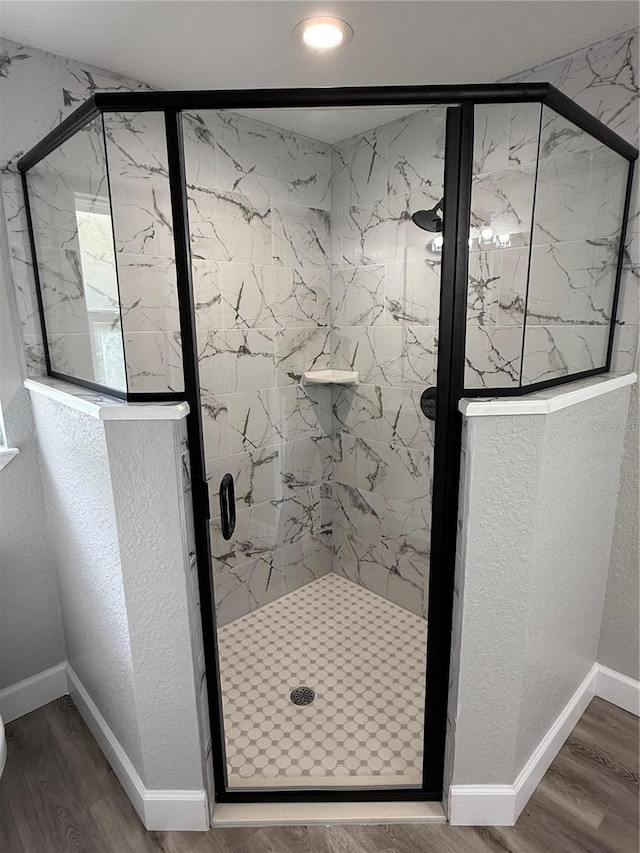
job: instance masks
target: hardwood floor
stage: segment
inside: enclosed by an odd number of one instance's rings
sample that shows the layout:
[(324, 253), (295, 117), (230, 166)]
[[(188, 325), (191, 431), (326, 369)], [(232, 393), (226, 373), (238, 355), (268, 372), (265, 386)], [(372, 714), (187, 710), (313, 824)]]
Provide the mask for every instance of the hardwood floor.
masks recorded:
[(62, 698), (10, 724), (7, 728), (9, 756), (0, 788), (0, 853), (538, 853), (639, 853), (638, 789), (639, 719), (599, 699), (594, 699), (539, 786), (514, 828), (464, 828), (436, 825), (271, 827), (259, 829), (215, 829), (205, 833), (146, 832), (69, 697)]

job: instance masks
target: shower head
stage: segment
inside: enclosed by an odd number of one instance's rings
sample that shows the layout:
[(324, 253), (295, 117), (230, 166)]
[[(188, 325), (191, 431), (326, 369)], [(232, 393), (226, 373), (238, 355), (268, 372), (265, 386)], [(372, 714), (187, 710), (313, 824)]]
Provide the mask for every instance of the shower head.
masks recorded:
[(438, 211), (442, 211), (442, 207), (444, 199), (441, 199), (432, 209), (426, 210), (419, 210), (414, 213), (411, 218), (415, 225), (424, 230), (430, 232), (440, 233), (443, 229), (443, 219), (438, 215)]

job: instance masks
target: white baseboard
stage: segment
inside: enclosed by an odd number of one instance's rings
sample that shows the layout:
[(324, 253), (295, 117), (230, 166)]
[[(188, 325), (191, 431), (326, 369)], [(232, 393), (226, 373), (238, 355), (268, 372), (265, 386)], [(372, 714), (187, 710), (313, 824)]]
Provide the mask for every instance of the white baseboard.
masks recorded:
[(0, 714), (6, 724), (51, 702), (67, 693), (66, 663), (63, 662), (55, 666), (0, 691)]
[[(69, 693), (124, 789), (147, 830), (184, 830), (206, 831), (210, 825), (206, 792), (202, 790), (159, 790), (146, 788), (131, 761), (72, 668), (66, 662), (0, 691), (0, 714), (7, 723)], [(490, 826), (513, 825), (548, 768), (594, 696), (598, 696), (640, 717), (640, 683), (600, 664), (595, 664), (540, 743), (512, 785), (452, 785), (448, 795), (449, 822), (453, 825), (483, 825)], [(251, 816), (243, 815), (241, 822), (248, 822)], [(238, 822), (238, 816), (234, 814), (231, 824)]]
[(635, 715), (640, 717), (640, 682), (602, 665), (598, 663), (598, 674), (595, 691), (597, 696)]
[(595, 687), (598, 675), (598, 665), (594, 665), (533, 753), (513, 784), (499, 785), (452, 785), (449, 794), (449, 821), (452, 825), (499, 826), (512, 826), (555, 757), (584, 712), (595, 693)]
[(72, 668), (67, 663), (67, 673), (70, 695), (84, 720), (100, 747), (147, 830), (208, 831), (210, 824), (206, 791), (202, 790), (159, 790), (146, 788), (131, 761)]
[(499, 785), (452, 785), (449, 792), (449, 822), (453, 825), (500, 826), (513, 826), (515, 822), (551, 764), (594, 696), (602, 698), (640, 717), (640, 683), (608, 668), (596, 663), (592, 668), (533, 753), (513, 784)]

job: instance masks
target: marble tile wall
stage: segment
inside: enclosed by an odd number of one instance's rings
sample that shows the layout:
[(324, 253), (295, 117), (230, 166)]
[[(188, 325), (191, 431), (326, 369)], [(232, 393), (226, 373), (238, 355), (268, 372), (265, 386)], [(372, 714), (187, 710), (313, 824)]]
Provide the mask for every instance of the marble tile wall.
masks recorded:
[(37, 164), (28, 174), (34, 235), (37, 250), (43, 307), (46, 316), (50, 361), (53, 371), (84, 380), (108, 385), (124, 392), (126, 388), (117, 281), (111, 224), (106, 157), (104, 145), (102, 119), (98, 117)]
[[(640, 142), (638, 103), (639, 88), (638, 31), (634, 30), (613, 37), (549, 63), (524, 71), (503, 82), (548, 81), (638, 148)], [(638, 183), (636, 170), (624, 259), (624, 264), (613, 349), (612, 369), (617, 372), (627, 372), (635, 369), (640, 318), (640, 212), (638, 202)], [(566, 370), (561, 357), (565, 352), (564, 342), (556, 339), (570, 335), (574, 346), (566, 367), (573, 361), (584, 364), (600, 346), (599, 334), (591, 327), (581, 326), (579, 338), (575, 337), (575, 330), (562, 324), (538, 323), (531, 331), (531, 350), (537, 354), (532, 376), (547, 375)], [(600, 290), (600, 273), (607, 268), (609, 254), (607, 240), (591, 247), (592, 257), (585, 257), (583, 250), (572, 253), (571, 245), (563, 247), (558, 260), (564, 268), (567, 264), (579, 283), (589, 276), (589, 287)], [(541, 246), (535, 259), (543, 271), (543, 265), (557, 265), (554, 253)], [(541, 274), (539, 280), (540, 294), (544, 297)], [(594, 305), (596, 315), (602, 306), (596, 301)], [(573, 134), (566, 139), (567, 143), (576, 138)], [(578, 310), (574, 298), (572, 310)], [(593, 316), (587, 303), (588, 316)], [(584, 309), (582, 294), (579, 301)], [(603, 176), (608, 167), (603, 165)]]
[(606, 360), (628, 171), (628, 161), (545, 107), (542, 114), (542, 123), (522, 366), (522, 384), (529, 384), (603, 366)]
[(443, 196), (445, 109), (435, 107), (338, 143), (334, 148), (331, 221), (332, 253), (331, 290), (331, 347), (333, 368), (359, 371), (361, 385), (333, 391), (334, 477), (334, 571), (418, 614), (426, 615), (429, 555), (433, 445), (433, 424), (420, 413), (419, 401), (422, 390), (436, 382), (437, 342), (440, 284), (440, 252), (433, 245), (433, 237), (412, 224), (411, 215), (415, 210), (432, 208)]
[(465, 363), (465, 384), (467, 388), (516, 386), (520, 385), (521, 361), (531, 225), (535, 185), (541, 108), (539, 104), (490, 104), (476, 107), (471, 205), (468, 301)]
[[(405, 520), (391, 535), (403, 538), (403, 555), (425, 552), (414, 510), (424, 492), (423, 461), (429, 457), (429, 438), (417, 414), (417, 393), (434, 374), (440, 257), (408, 221), (413, 209), (432, 206), (441, 197), (441, 126), (418, 115), (335, 146), (333, 170), (327, 146), (232, 116), (193, 116), (186, 135), (190, 147), (194, 269), (197, 285), (199, 340), (204, 363), (203, 382), (208, 458), (226, 457), (261, 472), (274, 463), (267, 455), (247, 461), (246, 455), (278, 446), (278, 484), (273, 486), (253, 473), (239, 473), (245, 503), (239, 566), (253, 562), (254, 577), (281, 578), (296, 549), (311, 563), (308, 540), (315, 543), (325, 565), (330, 522), (337, 541), (359, 506), (370, 526), (359, 520), (353, 540), (367, 560), (363, 545), (379, 548), (374, 565), (384, 563), (391, 518)], [(42, 351), (20, 186), (15, 169), (17, 158), (94, 91), (142, 88), (140, 84), (6, 41), (1, 42), (0, 91), (5, 115), (24, 116), (24, 100), (33, 105), (31, 122), (5, 122), (1, 142), (2, 193), (29, 372), (43, 372)], [(109, 157), (124, 170), (140, 168), (146, 201), (130, 207), (131, 238), (124, 235), (116, 247), (120, 275), (131, 295), (124, 319), (131, 333), (153, 344), (170, 369), (174, 365), (171, 257), (166, 249), (167, 217), (157, 216), (158, 231), (145, 232), (144, 213), (162, 211), (162, 156), (149, 139), (141, 140), (134, 123), (150, 117), (122, 117), (121, 126), (108, 132)], [(513, 384), (515, 374), (514, 336), (521, 335), (523, 259), (529, 247), (514, 236), (509, 247), (481, 246), (471, 257), (468, 339), (474, 350), (470, 382)], [(623, 34), (516, 79), (548, 79), (637, 145), (637, 47), (635, 34)], [(524, 219), (505, 171), (516, 171), (525, 187), (532, 140), (523, 116), (509, 116), (508, 125), (487, 114), (475, 151), (480, 214), (494, 214), (513, 236)], [(626, 273), (614, 352), (614, 369), (633, 368), (638, 328), (638, 215), (634, 205), (626, 258)], [(303, 367), (356, 365), (365, 380), (357, 391), (303, 393), (296, 380)], [(530, 327), (535, 352), (555, 354), (567, 347), (558, 337), (576, 331), (564, 325), (538, 322)], [(306, 481), (298, 483), (280, 446), (305, 442)], [(585, 266), (563, 246), (560, 259), (564, 268), (584, 276)], [(541, 247), (536, 262), (542, 271), (559, 259)], [(591, 324), (582, 328), (584, 353), (591, 352)], [(292, 530), (311, 515), (311, 524), (300, 538)], [(400, 471), (410, 472), (411, 489), (406, 489)], [(335, 455), (333, 475), (326, 475), (330, 455)], [(238, 556), (222, 549), (222, 556), (233, 564)], [(135, 303), (136, 287), (147, 304)], [(129, 140), (120, 151), (116, 137)], [(251, 600), (243, 590), (234, 600)], [(603, 264), (599, 254), (588, 268)], [(491, 197), (506, 203), (491, 208)]]
[[(223, 625), (330, 571), (332, 566), (332, 418), (330, 397), (325, 389), (305, 389), (300, 382), (302, 370), (330, 367), (329, 291), (331, 246), (329, 226), (331, 153), (328, 145), (246, 118), (220, 111), (184, 115), (186, 165), (206, 463), (212, 513), (211, 534), (214, 564), (214, 583), (219, 625)], [(227, 471), (235, 477), (237, 528), (229, 542), (221, 537), (218, 484)]]
[[(29, 375), (41, 375), (46, 372), (21, 183), (16, 166), (18, 159), (96, 91), (132, 91), (150, 88), (142, 84), (105, 71), (4, 39), (0, 39), (0, 96), (3, 118), (0, 140), (0, 182), (19, 317), (22, 328), (26, 369)], [(57, 342), (56, 346), (64, 350), (65, 342)]]
[(164, 118), (161, 113), (146, 112), (142, 113), (108, 113), (104, 117), (116, 258), (120, 294), (126, 373), (129, 392), (178, 392), (184, 389), (175, 267), (175, 257)]

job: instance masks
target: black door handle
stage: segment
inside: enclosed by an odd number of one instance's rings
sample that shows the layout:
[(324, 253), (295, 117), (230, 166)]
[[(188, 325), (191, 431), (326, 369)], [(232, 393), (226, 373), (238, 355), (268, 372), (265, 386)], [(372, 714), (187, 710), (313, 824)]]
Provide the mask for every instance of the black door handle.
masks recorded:
[(420, 406), (423, 413), (428, 419), (435, 421), (436, 417), (437, 389), (434, 387), (424, 389), (420, 399)]
[(225, 474), (220, 483), (219, 494), (221, 517), (221, 527), (223, 538), (226, 540), (230, 539), (235, 529), (236, 521), (235, 493), (233, 476), (229, 473)]

